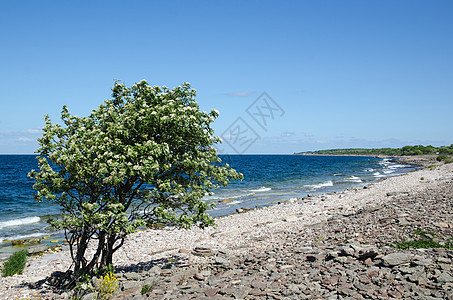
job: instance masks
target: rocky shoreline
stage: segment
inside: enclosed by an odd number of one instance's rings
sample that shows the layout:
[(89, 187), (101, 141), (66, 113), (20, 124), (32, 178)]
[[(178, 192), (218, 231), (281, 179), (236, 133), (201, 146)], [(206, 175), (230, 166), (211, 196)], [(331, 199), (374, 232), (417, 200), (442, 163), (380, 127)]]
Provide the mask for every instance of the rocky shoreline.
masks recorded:
[[(298, 199), (296, 201), (217, 219), (218, 228), (183, 230), (169, 229), (144, 231), (133, 234), (115, 258), (119, 286), (115, 294), (115, 299), (361, 299), (453, 299), (453, 251), (440, 247), (425, 249), (397, 249), (393, 247), (399, 242), (418, 239), (417, 231), (422, 232), (440, 246), (448, 245), (453, 237), (453, 163), (425, 169), (386, 179), (362, 189)], [(52, 299), (70, 299), (71, 292), (53, 291), (48, 277), (52, 271), (64, 271), (71, 265), (64, 248), (62, 252), (54, 252), (30, 260), (23, 275), (0, 279), (0, 299), (17, 299), (22, 297)], [(82, 299), (95, 299), (96, 293), (89, 293)]]

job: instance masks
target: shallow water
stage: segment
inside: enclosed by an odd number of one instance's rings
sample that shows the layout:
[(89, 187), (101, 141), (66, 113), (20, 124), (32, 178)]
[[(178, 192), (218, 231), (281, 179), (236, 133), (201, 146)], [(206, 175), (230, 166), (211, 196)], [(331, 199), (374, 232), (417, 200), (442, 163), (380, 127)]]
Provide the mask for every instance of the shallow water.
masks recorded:
[[(213, 195), (204, 197), (205, 201), (217, 205), (209, 213), (215, 217), (231, 214), (238, 208), (245, 207), (261, 207), (270, 205), (297, 197), (303, 197), (309, 194), (317, 194), (343, 190), (347, 188), (360, 187), (384, 177), (392, 176), (414, 170), (413, 166), (401, 165), (388, 159), (381, 159), (370, 157), (345, 157), (282, 155), (224, 155), (220, 157), (244, 175), (244, 180), (233, 182), (228, 186), (213, 190)], [(0, 241), (30, 237), (48, 235), (52, 230), (47, 223), (48, 219), (57, 216), (60, 212), (58, 205), (48, 202), (37, 203), (33, 198), (33, 180), (27, 178), (27, 173), (32, 169), (39, 169), (34, 155), (0, 155)]]

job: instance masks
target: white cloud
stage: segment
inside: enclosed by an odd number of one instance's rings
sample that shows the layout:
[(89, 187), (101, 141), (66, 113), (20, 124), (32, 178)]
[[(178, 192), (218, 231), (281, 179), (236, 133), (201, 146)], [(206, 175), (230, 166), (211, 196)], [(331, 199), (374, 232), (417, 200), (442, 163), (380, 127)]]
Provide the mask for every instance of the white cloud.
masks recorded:
[(28, 137), (19, 137), (18, 140), (22, 142), (31, 142), (36, 140)]
[(34, 128), (28, 129), (22, 132), (25, 132), (23, 133), (34, 134), (41, 134), (42, 132), (42, 128), (36, 127), (38, 128)]

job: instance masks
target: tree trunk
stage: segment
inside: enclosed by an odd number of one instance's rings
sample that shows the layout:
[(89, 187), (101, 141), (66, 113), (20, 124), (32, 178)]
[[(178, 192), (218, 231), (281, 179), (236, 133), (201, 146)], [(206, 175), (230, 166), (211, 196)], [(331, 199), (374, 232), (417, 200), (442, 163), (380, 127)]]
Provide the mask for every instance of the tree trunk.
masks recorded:
[(77, 278), (82, 271), (83, 273), (86, 266), (86, 264), (85, 253), (88, 246), (89, 239), (89, 235), (87, 229), (83, 227), (80, 237), (76, 243), (76, 254), (74, 262), (74, 273)]
[(107, 235), (106, 240), (105, 246), (103, 250), (101, 261), (101, 268), (104, 268), (109, 266), (113, 264), (113, 255), (116, 249), (114, 249), (114, 245), (117, 240), (117, 235), (115, 234), (109, 234), (111, 235)]

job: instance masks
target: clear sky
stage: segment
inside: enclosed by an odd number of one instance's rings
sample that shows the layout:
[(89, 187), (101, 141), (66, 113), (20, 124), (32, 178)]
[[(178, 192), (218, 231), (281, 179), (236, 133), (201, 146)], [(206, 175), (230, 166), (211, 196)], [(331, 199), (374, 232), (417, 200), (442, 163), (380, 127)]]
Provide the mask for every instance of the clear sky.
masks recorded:
[[(197, 100), (203, 110), (218, 109), (221, 115), (213, 124), (216, 134), (231, 142), (220, 145), (221, 153), (290, 153), (308, 150), (348, 147), (397, 147), (409, 144), (453, 144), (453, 0), (415, 1), (157, 1), (6, 1), (0, 0), (0, 153), (32, 153), (38, 146), (36, 140), (44, 123), (43, 116), (48, 113), (57, 122), (64, 103), (73, 114), (86, 115), (108, 97), (115, 78), (129, 86), (144, 78), (151, 84), (172, 87), (188, 81), (198, 91)], [(246, 135), (238, 139), (234, 132)]]

